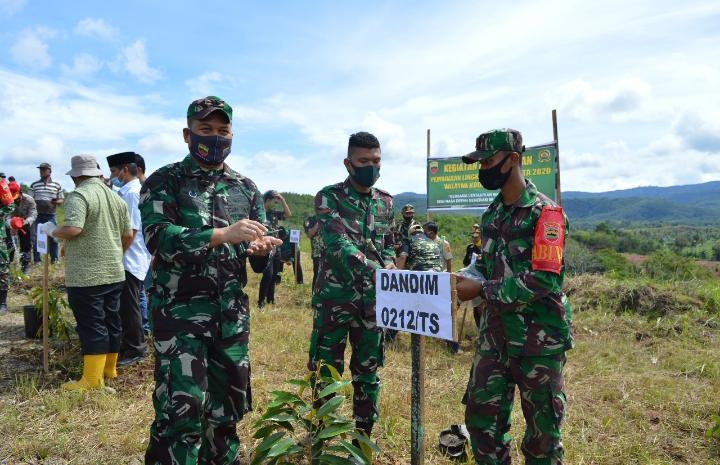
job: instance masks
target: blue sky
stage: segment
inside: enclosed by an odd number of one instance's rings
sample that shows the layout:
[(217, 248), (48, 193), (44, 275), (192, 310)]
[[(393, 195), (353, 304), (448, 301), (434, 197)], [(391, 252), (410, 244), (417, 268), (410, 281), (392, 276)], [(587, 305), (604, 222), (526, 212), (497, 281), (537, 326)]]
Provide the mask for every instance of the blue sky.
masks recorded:
[(379, 186), (393, 192), (425, 192), (425, 130), (432, 129), (432, 156), (455, 156), (471, 151), (478, 133), (501, 126), (522, 130), (527, 146), (552, 140), (551, 109), (558, 110), (563, 190), (600, 191), (644, 185), (675, 185), (720, 179), (720, 3), (653, 1), (621, 2), (477, 2), (294, 2), (182, 1), (64, 2), (29, 0), (0, 0), (0, 138), (0, 169), (28, 183), (37, 177), (36, 164), (46, 160), (54, 165), (54, 177), (70, 189), (72, 181), (65, 176), (72, 154), (93, 153), (106, 171), (105, 155), (132, 149), (144, 155), (150, 170), (182, 158), (186, 153), (181, 134), (189, 101), (213, 93), (226, 99), (235, 109), (233, 151), (228, 163), (266, 189), (311, 193), (346, 176), (342, 161), (349, 133), (366, 129), (379, 136), (384, 152)]

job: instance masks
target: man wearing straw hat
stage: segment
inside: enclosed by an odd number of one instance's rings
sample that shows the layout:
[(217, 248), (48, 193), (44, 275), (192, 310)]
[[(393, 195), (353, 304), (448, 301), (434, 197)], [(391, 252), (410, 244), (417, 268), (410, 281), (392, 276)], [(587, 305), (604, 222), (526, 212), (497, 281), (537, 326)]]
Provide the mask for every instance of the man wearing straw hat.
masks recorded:
[(116, 363), (121, 341), (121, 321), (119, 313), (119, 302), (125, 279), (122, 260), (124, 251), (130, 246), (133, 237), (126, 203), (103, 183), (101, 171), (94, 156), (88, 155), (77, 155), (71, 159), (72, 169), (66, 173), (73, 179), (76, 189), (68, 194), (65, 203), (64, 226), (56, 228), (53, 223), (47, 222), (38, 227), (38, 231), (65, 242), (65, 279), (69, 303), (76, 320), (83, 358), (83, 375), (79, 381), (65, 383), (62, 389), (77, 390), (99, 388), (104, 385), (103, 379), (116, 377)]

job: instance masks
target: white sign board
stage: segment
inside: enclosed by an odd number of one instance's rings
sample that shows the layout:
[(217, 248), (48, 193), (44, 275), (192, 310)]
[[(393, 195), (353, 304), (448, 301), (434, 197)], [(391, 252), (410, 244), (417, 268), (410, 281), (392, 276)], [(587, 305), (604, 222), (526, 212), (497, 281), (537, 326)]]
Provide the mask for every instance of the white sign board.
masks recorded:
[(300, 243), (300, 230), (297, 230), (294, 229), (290, 230), (290, 243)]
[(432, 272), (397, 270), (383, 270), (376, 271), (376, 317), (378, 326), (453, 341), (452, 293), (451, 284), (451, 274), (446, 272)]
[(41, 231), (41, 226), (46, 223), (42, 223), (37, 225), (36, 249), (39, 254), (48, 254), (48, 238), (46, 234)]

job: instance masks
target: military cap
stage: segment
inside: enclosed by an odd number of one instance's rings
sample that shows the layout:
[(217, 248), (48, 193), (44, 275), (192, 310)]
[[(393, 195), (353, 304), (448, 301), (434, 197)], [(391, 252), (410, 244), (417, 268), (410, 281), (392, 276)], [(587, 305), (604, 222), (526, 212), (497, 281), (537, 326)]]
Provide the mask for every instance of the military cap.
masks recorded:
[(114, 167), (134, 163), (137, 161), (135, 152), (122, 152), (106, 157), (109, 167)]
[(201, 120), (207, 117), (211, 113), (215, 111), (220, 111), (228, 118), (228, 122), (232, 122), (232, 107), (217, 96), (210, 96), (193, 101), (188, 107), (187, 114), (187, 120)]
[(414, 223), (409, 227), (408, 232), (410, 235), (418, 233), (423, 233), (424, 231), (423, 226), (418, 223)]
[(483, 133), (476, 138), (476, 150), (462, 157), (463, 162), (469, 164), (489, 158), (499, 151), (513, 151), (519, 153), (524, 152), (525, 148), (523, 144), (521, 133), (516, 130), (507, 128), (505, 129), (496, 129)]
[(43, 169), (51, 169), (51, 165), (48, 163), (44, 163), (46, 162), (42, 163), (36, 168)]
[(402, 209), (402, 213), (410, 212), (414, 213), (415, 211), (415, 209), (413, 205), (408, 203), (409, 204), (404, 205)]
[(6, 176), (4, 172), (0, 172), (0, 178), (4, 178), (2, 179), (6, 178)]

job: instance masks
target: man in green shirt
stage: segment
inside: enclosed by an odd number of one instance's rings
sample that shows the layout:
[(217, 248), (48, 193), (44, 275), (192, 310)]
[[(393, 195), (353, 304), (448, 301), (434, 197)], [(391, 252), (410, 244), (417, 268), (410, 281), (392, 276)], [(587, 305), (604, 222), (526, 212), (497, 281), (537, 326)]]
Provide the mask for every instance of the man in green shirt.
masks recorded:
[(119, 312), (119, 301), (125, 279), (122, 261), (123, 254), (132, 241), (132, 231), (130, 225), (127, 204), (104, 184), (95, 157), (86, 154), (72, 157), (71, 164), (72, 168), (67, 174), (72, 177), (76, 189), (68, 195), (66, 200), (64, 225), (56, 229), (53, 223), (44, 223), (39, 230), (54, 238), (65, 240), (65, 279), (69, 303), (75, 317), (83, 356), (83, 375), (79, 381), (64, 383), (63, 388), (68, 390), (89, 389), (103, 387), (103, 377), (112, 378), (117, 376), (115, 364), (121, 341), (121, 322)]

